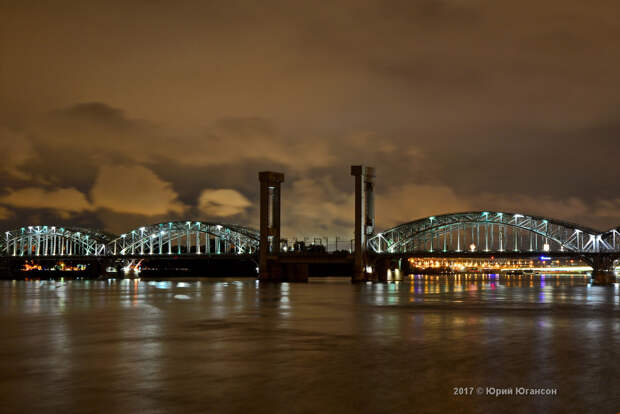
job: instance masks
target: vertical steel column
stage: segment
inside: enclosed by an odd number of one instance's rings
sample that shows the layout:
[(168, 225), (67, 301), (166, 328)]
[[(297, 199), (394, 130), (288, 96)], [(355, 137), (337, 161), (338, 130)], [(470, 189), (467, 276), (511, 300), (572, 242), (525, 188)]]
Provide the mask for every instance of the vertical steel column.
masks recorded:
[(517, 252), (518, 252), (518, 229), (517, 227), (513, 227), (512, 229), (514, 236), (514, 251)]
[[(196, 230), (196, 235), (195, 233), (196, 239), (196, 254), (201, 254), (200, 245), (200, 231), (198, 230)], [(197, 224), (198, 228), (200, 227), (199, 223), (198, 225)]]
[(488, 223), (485, 223), (485, 251), (489, 252), (489, 227)]
[(168, 254), (171, 255), (172, 253), (172, 226), (170, 222), (169, 226), (168, 235)]
[(498, 233), (499, 249), (500, 252), (503, 251), (503, 225), (499, 225)]
[(186, 254), (189, 254), (190, 252), (190, 241), (191, 243), (190, 236), (190, 227), (191, 223), (189, 222), (187, 222), (186, 237)]
[(140, 230), (140, 254), (143, 255), (144, 255), (144, 250), (145, 238), (144, 234), (145, 230), (146, 229), (142, 228)]

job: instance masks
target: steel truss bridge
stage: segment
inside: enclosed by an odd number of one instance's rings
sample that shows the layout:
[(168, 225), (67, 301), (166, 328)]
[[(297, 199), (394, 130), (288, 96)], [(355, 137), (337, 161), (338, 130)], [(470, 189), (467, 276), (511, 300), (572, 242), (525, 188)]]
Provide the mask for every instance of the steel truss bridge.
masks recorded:
[[(437, 215), (402, 224), (374, 235), (368, 239), (368, 250), (378, 255), (411, 254), (453, 255), (457, 253), (526, 253), (530, 252), (567, 254), (620, 253), (620, 227), (602, 232), (572, 223), (542, 217), (502, 212), (486, 212), (480, 211)], [(194, 221), (175, 221), (154, 224), (133, 229), (119, 236), (92, 229), (40, 225), (23, 227), (5, 232), (4, 238), (0, 243), (0, 256), (36, 257), (96, 256), (119, 257), (224, 255), (253, 255), (259, 250), (259, 231), (247, 227), (229, 224)]]
[(368, 249), (376, 253), (453, 253), (466, 252), (470, 253), (481, 252), (497, 253), (508, 252), (551, 252), (595, 253), (620, 252), (620, 227), (602, 233), (596, 230), (568, 222), (541, 217), (514, 213), (474, 211), (433, 216), (402, 224), (370, 237), (368, 241)]
[(177, 255), (245, 255), (257, 253), (259, 242), (258, 231), (243, 226), (195, 221), (176, 221), (154, 224), (137, 228), (118, 236), (92, 229), (37, 225), (23, 227), (5, 232), (4, 238), (0, 244), (1, 256), (39, 257), (94, 256), (123, 257)]

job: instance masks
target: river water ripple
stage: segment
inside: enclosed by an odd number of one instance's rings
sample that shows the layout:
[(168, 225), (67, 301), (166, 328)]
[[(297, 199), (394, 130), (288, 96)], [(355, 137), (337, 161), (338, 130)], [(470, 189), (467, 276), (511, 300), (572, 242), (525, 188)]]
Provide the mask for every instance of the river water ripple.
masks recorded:
[[(617, 350), (620, 343), (620, 307), (618, 287), (589, 287), (584, 276), (532, 277), (501, 279), (495, 276), (419, 277), (396, 283), (351, 285), (347, 279), (313, 279), (307, 284), (262, 284), (250, 279), (202, 279), (186, 281), (109, 280), (105, 281), (0, 281), (0, 410), (7, 412), (75, 412), (338, 413), (512, 412), (525, 413), (546, 412), (615, 413), (620, 411), (620, 367)], [(555, 396), (487, 395), (488, 388), (512, 389), (516, 387), (556, 389)], [(474, 395), (458, 395), (458, 388), (474, 389)]]

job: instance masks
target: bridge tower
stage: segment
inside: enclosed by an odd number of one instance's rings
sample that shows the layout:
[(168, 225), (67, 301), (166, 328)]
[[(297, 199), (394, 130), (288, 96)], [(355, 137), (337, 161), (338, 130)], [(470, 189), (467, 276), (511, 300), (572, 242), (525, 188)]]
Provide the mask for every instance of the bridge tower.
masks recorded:
[(280, 280), (280, 267), (269, 262), (277, 262), (280, 251), (280, 232), (281, 226), (280, 222), (281, 212), (281, 184), (284, 180), (284, 174), (282, 173), (267, 171), (259, 172), (260, 192), (260, 233), (259, 256), (259, 280)]
[(375, 220), (374, 213), (374, 183), (375, 171), (373, 167), (368, 167), (359, 165), (351, 166), (351, 175), (355, 177), (355, 230), (354, 253), (354, 267), (352, 281), (355, 282), (366, 280), (366, 267), (368, 263), (367, 250), (367, 238), (374, 233)]

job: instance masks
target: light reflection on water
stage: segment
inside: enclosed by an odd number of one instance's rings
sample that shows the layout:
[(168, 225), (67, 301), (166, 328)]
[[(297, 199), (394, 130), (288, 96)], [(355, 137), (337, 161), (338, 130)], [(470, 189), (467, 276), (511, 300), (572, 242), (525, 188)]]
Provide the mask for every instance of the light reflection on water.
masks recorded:
[[(590, 286), (584, 276), (522, 276), (502, 277), (498, 275), (416, 276), (395, 282), (352, 285), (347, 279), (314, 279), (308, 284), (262, 284), (250, 279), (208, 279), (180, 281), (113, 280), (101, 281), (0, 281), (0, 369), (4, 374), (0, 379), (4, 408), (8, 411), (105, 411), (264, 412), (495, 412), (509, 407), (521, 412), (615, 412), (620, 405), (616, 392), (620, 369), (614, 361), (620, 337), (619, 288)], [(501, 397), (453, 396), (453, 386), (495, 386), (558, 387), (559, 395), (552, 397)]]

